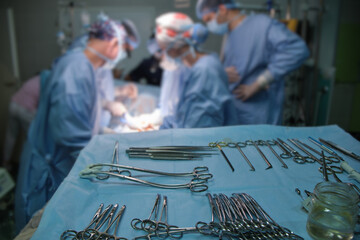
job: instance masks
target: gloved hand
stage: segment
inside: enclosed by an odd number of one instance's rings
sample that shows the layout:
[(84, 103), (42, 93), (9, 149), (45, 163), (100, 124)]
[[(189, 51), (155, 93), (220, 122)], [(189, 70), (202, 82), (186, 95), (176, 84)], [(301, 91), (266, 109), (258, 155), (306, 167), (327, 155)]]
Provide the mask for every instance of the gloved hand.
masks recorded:
[(154, 126), (158, 126), (162, 124), (163, 118), (161, 114), (161, 110), (159, 109), (155, 109), (152, 113), (148, 114), (143, 114), (139, 116), (139, 119), (143, 122), (145, 122), (149, 124), (150, 125)]
[(233, 66), (229, 67), (228, 66), (225, 70), (228, 77), (229, 82), (232, 83), (240, 81), (240, 76), (237, 71), (235, 67)]
[(138, 90), (136, 85), (131, 83), (120, 87), (116, 87), (115, 90), (115, 99), (118, 101), (122, 101), (127, 98), (132, 99), (133, 99), (137, 98), (138, 94)]
[(269, 70), (265, 70), (257, 79), (254, 83), (247, 85), (243, 84), (238, 86), (233, 92), (233, 93), (237, 99), (238, 98), (242, 100), (242, 101), (246, 101), (257, 93), (262, 90), (268, 89), (270, 84), (274, 79), (272, 75)]
[(260, 86), (258, 82), (255, 82), (249, 85), (245, 85), (243, 84), (238, 86), (233, 92), (236, 98), (243, 100), (241, 101), (245, 101), (247, 100), (253, 96), (258, 92), (261, 90)]
[(129, 114), (125, 114), (124, 117), (126, 123), (129, 128), (134, 129), (138, 131), (145, 131), (154, 130), (154, 126), (150, 123), (146, 121), (142, 120), (140, 116), (138, 117), (133, 117)]
[(103, 108), (109, 111), (112, 115), (113, 116), (118, 117), (124, 115), (127, 111), (126, 107), (121, 103), (119, 102), (115, 102), (105, 101), (103, 104)]

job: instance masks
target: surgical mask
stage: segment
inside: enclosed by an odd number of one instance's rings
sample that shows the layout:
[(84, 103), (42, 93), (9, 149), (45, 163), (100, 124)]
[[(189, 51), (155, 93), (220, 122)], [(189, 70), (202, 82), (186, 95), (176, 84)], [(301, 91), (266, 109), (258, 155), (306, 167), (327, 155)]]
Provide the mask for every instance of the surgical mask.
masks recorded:
[(128, 55), (126, 51), (123, 47), (124, 40), (126, 35), (125, 31), (122, 30), (117, 27), (115, 23), (111, 22), (112, 28), (114, 29), (116, 38), (118, 39), (118, 43), (119, 47), (118, 53), (115, 59), (110, 59), (107, 57), (96, 51), (95, 49), (88, 47), (86, 48), (88, 49), (99, 57), (103, 59), (105, 62), (105, 64), (101, 66), (101, 68), (111, 70), (117, 65), (117, 63), (126, 58)]
[(217, 13), (215, 17), (210, 21), (207, 23), (207, 27), (212, 33), (220, 35), (223, 35), (227, 33), (229, 29), (229, 24), (235, 20), (242, 15), (240, 15), (240, 14), (236, 16), (232, 19), (230, 21), (219, 24), (217, 21), (218, 13)]
[(125, 50), (121, 47), (119, 50), (117, 57), (114, 59), (110, 59), (107, 57), (98, 52), (94, 49), (90, 47), (87, 47), (87, 49), (105, 61), (105, 62), (106, 63), (99, 68), (110, 70), (112, 70), (117, 64), (119, 62), (127, 57), (127, 54)]
[(165, 51), (164, 58), (161, 62), (160, 65), (160, 67), (164, 69), (164, 70), (173, 71), (179, 68), (183, 65), (182, 59), (190, 53), (194, 57), (196, 56), (194, 48), (191, 46), (190, 46), (188, 51), (185, 52), (179, 56), (175, 58), (171, 57), (167, 54), (167, 51)]
[(165, 70), (169, 71), (173, 71), (181, 67), (183, 63), (180, 57), (174, 58), (171, 57), (166, 53), (165, 52), (163, 60), (160, 63), (160, 67), (164, 69)]

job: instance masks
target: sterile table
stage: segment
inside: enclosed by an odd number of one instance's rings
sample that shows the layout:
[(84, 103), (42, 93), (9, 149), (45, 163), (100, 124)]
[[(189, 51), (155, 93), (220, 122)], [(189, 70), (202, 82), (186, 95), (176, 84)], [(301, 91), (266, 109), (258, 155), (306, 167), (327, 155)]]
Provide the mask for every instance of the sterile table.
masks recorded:
[[(119, 235), (131, 239), (136, 236), (144, 235), (144, 232), (133, 230), (130, 225), (131, 219), (136, 218), (144, 219), (148, 218), (157, 193), (168, 196), (168, 223), (181, 227), (192, 227), (199, 221), (211, 222), (211, 213), (206, 193), (224, 193), (229, 196), (233, 193), (247, 193), (253, 197), (274, 220), (280, 225), (288, 228), (305, 239), (311, 239), (306, 231), (307, 213), (301, 208), (301, 198), (295, 193), (295, 188), (299, 188), (305, 198), (304, 189), (312, 191), (317, 183), (323, 181), (322, 174), (318, 171), (319, 163), (298, 164), (288, 158), (284, 160), (289, 168), (285, 169), (266, 146), (261, 148), (273, 166), (272, 169), (265, 170), (267, 166), (254, 147), (248, 146), (243, 150), (255, 168), (255, 172), (249, 171), (249, 167), (236, 148), (223, 148), (235, 169), (233, 173), (223, 158), (221, 154), (195, 161), (169, 161), (142, 159), (129, 159), (124, 151), (129, 147), (140, 147), (174, 145), (206, 145), (210, 142), (230, 139), (234, 141), (260, 140), (297, 138), (311, 145), (307, 138), (310, 136), (330, 140), (358, 154), (360, 153), (360, 143), (343, 130), (337, 126), (313, 127), (283, 127), (263, 125), (255, 125), (199, 129), (179, 129), (137, 133), (95, 136), (88, 145), (84, 148), (71, 171), (47, 205), (38, 229), (31, 239), (58, 239), (63, 232), (68, 229), (83, 230), (88, 224), (101, 203), (105, 204), (116, 203), (127, 206), (121, 221)], [(112, 179), (102, 182), (97, 181), (93, 182), (79, 177), (79, 172), (91, 163), (110, 163), (112, 158), (115, 140), (119, 141), (120, 151), (120, 164), (171, 172), (191, 172), (195, 166), (208, 166), (210, 171), (214, 176), (208, 184), (209, 188), (207, 192), (193, 193), (188, 189), (169, 190), (135, 184), (124, 180)], [(339, 153), (355, 170), (360, 171), (360, 162)], [(185, 234), (183, 239), (217, 239), (199, 234)], [(359, 185), (345, 173), (338, 175), (341, 180)], [(330, 180), (334, 181), (333, 176), (329, 175)], [(273, 147), (280, 154), (279, 148)]]

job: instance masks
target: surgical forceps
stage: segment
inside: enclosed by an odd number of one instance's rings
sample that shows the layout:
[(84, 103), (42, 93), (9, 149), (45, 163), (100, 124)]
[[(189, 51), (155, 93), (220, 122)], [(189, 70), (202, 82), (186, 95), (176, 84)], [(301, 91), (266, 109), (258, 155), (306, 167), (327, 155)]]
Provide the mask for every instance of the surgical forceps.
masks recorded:
[(303, 164), (307, 162), (309, 163), (313, 163), (314, 162), (313, 158), (310, 162), (310, 160), (307, 160), (311, 158), (303, 156), (293, 148), (285, 142), (278, 138), (276, 139), (291, 152), (293, 158), (292, 160), (297, 163), (299, 164)]
[(298, 148), (308, 155), (309, 158), (312, 159), (320, 164), (322, 164), (321, 160), (318, 159), (312, 154), (308, 151), (302, 146), (300, 145), (301, 143), (299, 140), (295, 139), (287, 139)]
[(246, 161), (250, 167), (251, 169), (249, 170), (254, 171), (255, 171), (255, 169), (253, 165), (252, 165), (250, 161), (244, 153), (242, 149), (240, 149), (246, 147), (246, 144), (241, 142), (233, 143), (231, 142), (226, 145), (231, 148), (235, 148), (236, 147), (238, 151), (239, 151)]
[(273, 140), (276, 145), (284, 152), (280, 154), (280, 157), (284, 159), (288, 159), (292, 157), (292, 154), (283, 146), (277, 141), (275, 140)]
[(360, 156), (334, 143), (328, 140), (326, 140), (319, 138), (319, 141), (324, 144), (337, 150), (343, 153), (344, 154), (349, 156), (357, 160), (360, 160)]
[(260, 149), (258, 146), (258, 143), (256, 141), (248, 140), (245, 142), (247, 145), (251, 145), (255, 146), (255, 147), (261, 156), (268, 166), (266, 169), (267, 170), (271, 168), (272, 168), (272, 166), (270, 162), (268, 160), (264, 154)]
[(330, 148), (322, 143), (318, 141), (311, 137), (308, 137), (309, 140), (316, 145), (333, 156), (340, 161), (337, 162), (344, 161), (342, 157), (341, 157), (335, 152)]
[(227, 143), (223, 142), (211, 142), (213, 143), (209, 143), (209, 147), (217, 147), (229, 166), (231, 168), (232, 172), (234, 172), (234, 168), (229, 160), (225, 154), (222, 149), (222, 147), (226, 147), (227, 145)]
[[(305, 143), (301, 141), (296, 139), (296, 141), (305, 147), (309, 149), (317, 154), (321, 157), (322, 157), (322, 153), (317, 150), (313, 148)], [(340, 161), (339, 159), (333, 156), (325, 156), (324, 154), (324, 157), (327, 162), (327, 164), (335, 163), (339, 163)], [(321, 160), (321, 158), (319, 163), (322, 164)]]
[[(91, 178), (95, 177), (100, 180), (104, 180), (106, 178), (102, 177), (105, 175), (116, 177), (143, 184), (161, 188), (175, 189), (184, 188), (189, 188), (193, 192), (199, 192), (206, 191), (208, 188), (206, 184), (208, 179), (210, 179), (214, 176), (210, 173), (208, 173), (208, 167), (195, 167), (192, 172), (184, 173), (171, 173), (145, 169), (129, 166), (120, 165), (116, 164), (98, 163), (99, 164), (92, 164), (88, 166), (83, 170), (79, 174), (81, 178)], [(151, 182), (139, 179), (131, 176), (130, 170), (149, 173), (159, 175), (177, 177), (182, 177), (191, 176), (193, 177), (189, 183), (181, 184), (163, 184)], [(110, 167), (114, 167), (117, 169), (126, 169), (116, 173), (112, 171), (105, 171), (101, 169), (106, 166)], [(101, 176), (99, 179), (97, 176)]]
[(204, 152), (205, 151), (212, 151), (211, 147), (201, 146), (161, 146), (159, 147), (131, 147), (125, 151), (130, 158), (147, 158), (161, 160), (199, 160), (203, 157), (210, 156), (214, 153)]

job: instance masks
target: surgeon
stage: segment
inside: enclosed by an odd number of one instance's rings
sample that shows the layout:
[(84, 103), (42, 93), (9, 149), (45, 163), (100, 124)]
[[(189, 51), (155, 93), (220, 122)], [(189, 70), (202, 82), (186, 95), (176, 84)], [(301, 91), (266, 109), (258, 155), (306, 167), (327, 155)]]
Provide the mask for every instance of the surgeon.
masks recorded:
[[(181, 71), (187, 71), (186, 66), (177, 68), (177, 67), (169, 62), (167, 58), (163, 57), (161, 49), (155, 40), (152, 44), (153, 51), (159, 54), (161, 59), (160, 66), (163, 70), (160, 92), (158, 108), (150, 114), (144, 114), (140, 116), (140, 120), (143, 122), (143, 126), (147, 127), (151, 126), (155, 129), (162, 124), (164, 118), (175, 114), (175, 111), (179, 101), (179, 95), (180, 79)], [(206, 40), (208, 35), (208, 31), (206, 27), (200, 23), (196, 23), (192, 28), (191, 33), (190, 40), (196, 44), (196, 48), (200, 50), (201, 46)]]
[(96, 70), (100, 68), (112, 69), (120, 60), (126, 58), (128, 52), (132, 50), (131, 43), (133, 37), (125, 25), (105, 16), (92, 25), (89, 31), (89, 39), (85, 48), (77, 51), (69, 51), (57, 61), (49, 78), (41, 90), (38, 110), (29, 130), (27, 144), (23, 150), (16, 192), (15, 215), (17, 232), (28, 222), (34, 212), (42, 208), (51, 197), (70, 170), (79, 152), (89, 141), (93, 135), (98, 133), (101, 104), (99, 100), (95, 74)]
[(178, 95), (179, 99), (175, 110), (173, 114), (164, 118), (161, 129), (172, 128), (185, 128), (208, 127), (231, 125), (237, 122), (236, 117), (233, 100), (228, 88), (227, 78), (226, 74), (217, 57), (211, 54), (206, 54), (198, 49), (196, 41), (191, 38), (194, 27), (194, 23), (186, 14), (176, 13), (167, 13), (162, 15), (156, 19), (156, 38), (159, 45), (163, 51), (164, 57), (167, 67), (175, 70), (179, 68), (185, 68), (180, 70)]
[(299, 67), (309, 56), (309, 51), (304, 41), (297, 35), (288, 30), (285, 25), (265, 15), (243, 15), (241, 12), (241, 4), (234, 3), (234, 0), (198, 0), (196, 10), (198, 18), (206, 22), (209, 30), (216, 34), (223, 35), (227, 34), (227, 37), (224, 48), (224, 60), (223, 64), (229, 77), (230, 89), (236, 100), (236, 106), (239, 120), (239, 124), (275, 124), (280, 125), (282, 122), (282, 113), (284, 98), (284, 76)]
[[(136, 98), (138, 93), (138, 90), (135, 84), (130, 83), (123, 86), (114, 86), (114, 79), (112, 71), (114, 69), (104, 68), (98, 68), (95, 72), (95, 74), (98, 90), (100, 100), (102, 103), (101, 115), (99, 123), (100, 125), (99, 129), (99, 133), (105, 133), (107, 128), (109, 126), (112, 116), (117, 116), (122, 114), (125, 108), (123, 102), (128, 99), (132, 100)], [(129, 36), (132, 36), (131, 41), (128, 41), (132, 49), (136, 49), (140, 43), (140, 38), (135, 26), (130, 20), (124, 19), (121, 24), (127, 27)], [(89, 38), (88, 34), (84, 34), (74, 40), (67, 50), (70, 51), (76, 51), (80, 49), (85, 49)], [(97, 17), (100, 19), (105, 16), (101, 14)]]

